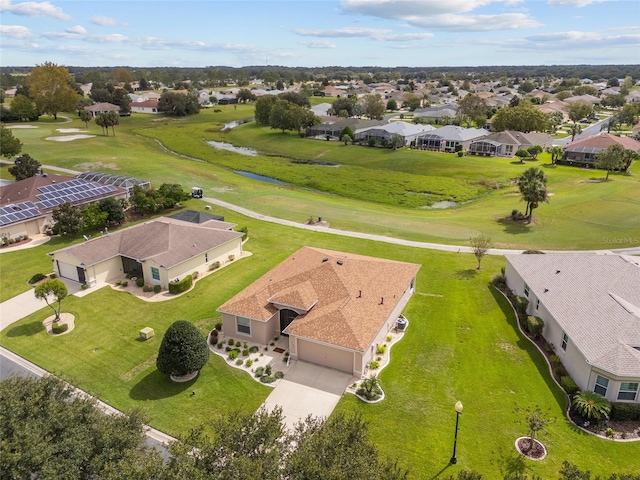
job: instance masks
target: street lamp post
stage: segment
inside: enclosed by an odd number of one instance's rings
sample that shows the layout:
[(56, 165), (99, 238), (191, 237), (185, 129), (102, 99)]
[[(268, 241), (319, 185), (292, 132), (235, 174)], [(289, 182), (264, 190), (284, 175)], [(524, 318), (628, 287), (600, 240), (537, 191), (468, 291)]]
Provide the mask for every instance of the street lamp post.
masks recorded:
[(457, 464), (456, 451), (457, 439), (459, 419), (460, 414), (462, 413), (463, 407), (462, 403), (459, 401), (455, 403), (456, 419), (456, 426), (454, 439), (453, 454), (450, 460), (451, 465), (452, 464)]

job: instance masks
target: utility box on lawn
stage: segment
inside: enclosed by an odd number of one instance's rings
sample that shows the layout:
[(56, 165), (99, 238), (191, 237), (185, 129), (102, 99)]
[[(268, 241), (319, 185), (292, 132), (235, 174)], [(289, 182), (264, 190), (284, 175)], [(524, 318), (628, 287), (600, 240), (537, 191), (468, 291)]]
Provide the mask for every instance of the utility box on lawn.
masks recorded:
[(142, 340), (147, 340), (155, 336), (155, 333), (153, 328), (147, 327), (142, 329), (141, 329), (139, 333), (141, 341)]

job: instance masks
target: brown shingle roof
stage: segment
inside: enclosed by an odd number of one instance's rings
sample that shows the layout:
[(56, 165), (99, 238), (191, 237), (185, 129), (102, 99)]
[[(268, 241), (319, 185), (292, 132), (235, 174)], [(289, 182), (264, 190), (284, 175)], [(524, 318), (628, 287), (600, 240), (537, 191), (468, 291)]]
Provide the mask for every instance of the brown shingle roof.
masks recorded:
[(86, 266), (93, 265), (118, 255), (124, 256), (137, 260), (153, 259), (164, 267), (169, 268), (204, 252), (242, 236), (242, 233), (216, 228), (216, 221), (210, 221), (199, 225), (168, 218), (159, 218), (150, 221), (108, 234), (68, 248), (56, 251), (52, 253), (68, 252), (76, 257)]
[(268, 320), (277, 310), (270, 301), (299, 306), (308, 305), (317, 299), (317, 303), (305, 314), (301, 315), (286, 328), (286, 333), (360, 351), (367, 349), (400, 300), (405, 291), (418, 272), (420, 265), (309, 247), (303, 247), (252, 284), (222, 305), (218, 311), (263, 321)]
[(612, 135), (605, 133), (580, 139), (568, 144), (565, 148), (567, 150), (571, 150), (583, 148), (587, 148), (599, 150), (603, 150), (613, 145), (618, 144), (625, 148), (636, 152), (640, 152), (640, 142), (630, 137)]

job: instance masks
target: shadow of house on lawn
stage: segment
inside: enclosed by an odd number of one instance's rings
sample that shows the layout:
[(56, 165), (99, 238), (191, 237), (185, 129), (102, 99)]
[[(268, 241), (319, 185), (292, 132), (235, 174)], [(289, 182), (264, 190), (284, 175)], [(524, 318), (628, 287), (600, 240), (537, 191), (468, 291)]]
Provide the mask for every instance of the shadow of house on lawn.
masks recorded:
[(190, 388), (198, 379), (199, 375), (187, 382), (179, 383), (175, 383), (157, 369), (154, 370), (143, 378), (130, 390), (129, 397), (134, 400), (158, 400), (175, 396), (182, 393)]
[(518, 336), (517, 347), (527, 352), (530, 360), (536, 367), (541, 377), (544, 381), (558, 403), (563, 412), (566, 412), (569, 400), (567, 394), (558, 386), (554, 380), (545, 356), (539, 351), (532, 341), (521, 332), (517, 323), (517, 317), (511, 304), (503, 294), (490, 284), (487, 287), (505, 315), (505, 319), (514, 330)]
[(42, 321), (36, 321), (26, 324), (18, 325), (8, 330), (6, 336), (12, 338), (24, 336), (33, 336), (43, 331), (47, 331), (43, 325)]

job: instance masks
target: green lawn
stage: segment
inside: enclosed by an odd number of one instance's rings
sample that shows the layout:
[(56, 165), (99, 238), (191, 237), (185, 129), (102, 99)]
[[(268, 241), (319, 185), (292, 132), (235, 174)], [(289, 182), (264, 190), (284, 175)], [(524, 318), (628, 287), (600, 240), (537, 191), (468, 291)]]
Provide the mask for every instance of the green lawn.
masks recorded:
[[(600, 440), (578, 432), (564, 419), (565, 397), (551, 380), (541, 355), (517, 332), (513, 315), (505, 300), (487, 285), (490, 279), (505, 264), (502, 257), (484, 257), (482, 271), (475, 271), (475, 258), (469, 254), (442, 253), (304, 231), (260, 222), (220, 209), (226, 220), (248, 226), (250, 240), (244, 247), (253, 254), (201, 280), (189, 294), (168, 302), (148, 304), (127, 294), (104, 288), (81, 299), (71, 297), (63, 302), (63, 309), (76, 315), (76, 329), (68, 335), (54, 338), (47, 336), (40, 322), (50, 314), (45, 308), (0, 332), (1, 344), (123, 410), (138, 407), (148, 413), (152, 425), (175, 435), (212, 416), (224, 414), (238, 408), (247, 411), (255, 410), (271, 391), (213, 356), (195, 383), (175, 386), (156, 372), (154, 360), (163, 333), (171, 322), (182, 318), (196, 323), (204, 334), (215, 322), (215, 308), (304, 244), (423, 264), (418, 277), (416, 293), (405, 312), (411, 323), (405, 338), (391, 350), (391, 365), (382, 371), (380, 378), (388, 398), (379, 404), (367, 405), (346, 394), (337, 406), (339, 412), (361, 412), (369, 422), (373, 439), (384, 453), (398, 458), (401, 464), (411, 468), (413, 478), (430, 478), (440, 472), (448, 474), (463, 468), (478, 470), (487, 478), (501, 478), (516, 458), (513, 442), (526, 430), (517, 423), (524, 415), (514, 413), (514, 408), (539, 405), (550, 410), (556, 421), (542, 439), (550, 451), (545, 462), (527, 462), (527, 469), (546, 478), (554, 478), (564, 459), (600, 475), (622, 469), (632, 471), (640, 469), (640, 446)], [(448, 468), (455, 418), (454, 401), (461, 400), (465, 407), (460, 425), (457, 466)], [(21, 257), (3, 253), (3, 269), (19, 269)], [(155, 328), (156, 338), (148, 342), (137, 341), (139, 329), (146, 326)]]
[[(188, 189), (193, 185), (202, 186), (207, 194), (266, 214), (302, 222), (312, 216), (321, 216), (338, 228), (446, 244), (466, 244), (470, 236), (481, 232), (491, 237), (497, 247), (513, 248), (564, 249), (608, 248), (605, 237), (633, 238), (640, 220), (640, 190), (637, 176), (613, 175), (610, 182), (597, 182), (605, 173), (562, 166), (548, 167), (545, 154), (537, 161), (522, 165), (509, 159), (478, 158), (402, 150), (396, 152), (300, 138), (250, 124), (240, 126), (225, 134), (219, 132), (224, 122), (253, 116), (253, 106), (221, 106), (223, 112), (215, 113), (210, 109), (192, 117), (176, 119), (137, 115), (122, 119), (114, 137), (104, 137), (93, 123), (89, 125), (89, 132), (99, 135), (93, 139), (61, 143), (43, 140), (59, 127), (84, 128), (84, 124), (76, 119), (70, 123), (38, 122), (38, 129), (13, 130), (25, 145), (24, 150), (45, 164), (80, 170), (90, 169), (145, 178), (156, 185), (168, 181), (178, 182)], [(536, 210), (533, 225), (522, 225), (503, 220), (514, 209), (525, 209), (516, 188), (509, 182), (533, 164), (542, 166), (549, 177), (551, 201)], [(237, 145), (252, 146), (270, 155), (246, 157), (216, 150), (206, 144), (206, 140), (225, 140)], [(307, 188), (277, 186), (241, 177), (232, 171), (241, 168), (299, 183)], [(446, 197), (462, 200), (478, 197), (473, 201), (448, 210), (430, 210), (414, 207), (426, 198), (435, 201)], [(291, 163), (291, 157), (304, 160), (337, 163), (340, 167), (317, 166)], [(189, 157), (205, 160), (200, 162), (171, 154), (161, 148), (156, 138), (165, 145)], [(315, 191), (313, 187), (325, 188), (334, 194)], [(7, 178), (6, 168), (1, 168), (0, 177)]]

